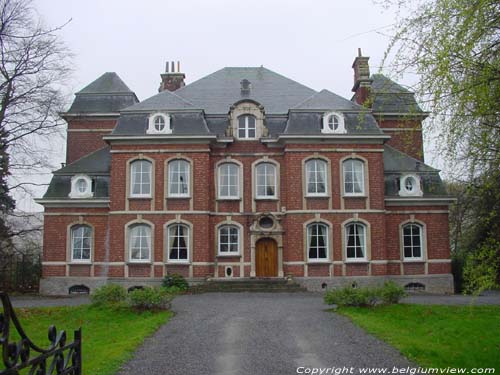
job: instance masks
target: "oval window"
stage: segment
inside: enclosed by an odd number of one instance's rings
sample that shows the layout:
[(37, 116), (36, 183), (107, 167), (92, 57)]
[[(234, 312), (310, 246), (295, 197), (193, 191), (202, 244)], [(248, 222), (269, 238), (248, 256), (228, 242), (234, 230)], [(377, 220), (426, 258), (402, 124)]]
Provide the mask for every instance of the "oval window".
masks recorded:
[(259, 226), (262, 228), (268, 229), (273, 227), (274, 223), (273, 219), (267, 216), (263, 217), (259, 220)]
[(156, 116), (154, 120), (154, 124), (156, 132), (157, 131), (163, 131), (165, 127), (165, 121), (163, 117), (161, 116)]
[(80, 193), (85, 193), (87, 190), (88, 184), (86, 180), (82, 178), (79, 178), (76, 183), (77, 191)]
[(407, 177), (405, 180), (405, 188), (408, 192), (412, 192), (415, 188), (416, 182), (414, 178), (412, 177)]

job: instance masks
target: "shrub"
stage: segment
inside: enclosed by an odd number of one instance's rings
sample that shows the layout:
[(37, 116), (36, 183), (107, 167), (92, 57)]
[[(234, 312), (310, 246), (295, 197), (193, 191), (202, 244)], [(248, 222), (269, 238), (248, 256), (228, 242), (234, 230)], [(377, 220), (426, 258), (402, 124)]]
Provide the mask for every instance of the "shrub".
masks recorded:
[(127, 290), (123, 287), (119, 285), (115, 284), (107, 284), (103, 286), (96, 289), (94, 293), (90, 296), (92, 304), (101, 306), (108, 305), (119, 305), (125, 302), (127, 297)]
[(379, 290), (379, 295), (382, 302), (386, 304), (395, 304), (399, 303), (400, 299), (406, 296), (407, 294), (404, 289), (404, 288), (392, 281), (386, 281), (383, 286)]
[(161, 288), (145, 288), (141, 289), (135, 289), (129, 293), (129, 305), (134, 308), (138, 310), (162, 310), (170, 308), (170, 301), (172, 300), (172, 296), (163, 289)]
[(163, 287), (164, 291), (168, 294), (175, 296), (175, 295), (183, 293), (186, 290), (176, 286), (171, 286), (169, 287)]
[(487, 239), (474, 253), (468, 254), (466, 259), (463, 271), (464, 287), (464, 293), (469, 294), (478, 295), (484, 291), (490, 289), (500, 288), (500, 280), (497, 280), (498, 276), (500, 273), (500, 242), (493, 239)]
[(168, 275), (164, 277), (162, 284), (164, 287), (168, 288), (172, 287), (176, 287), (183, 291), (187, 290), (188, 288), (188, 284), (187, 282), (182, 275), (176, 274), (171, 274), (173, 275)]
[(326, 292), (324, 299), (325, 303), (330, 304), (330, 305), (335, 304), (339, 306), (370, 306), (375, 304), (377, 300), (377, 290), (374, 288), (355, 288), (348, 286), (343, 288), (331, 290)]

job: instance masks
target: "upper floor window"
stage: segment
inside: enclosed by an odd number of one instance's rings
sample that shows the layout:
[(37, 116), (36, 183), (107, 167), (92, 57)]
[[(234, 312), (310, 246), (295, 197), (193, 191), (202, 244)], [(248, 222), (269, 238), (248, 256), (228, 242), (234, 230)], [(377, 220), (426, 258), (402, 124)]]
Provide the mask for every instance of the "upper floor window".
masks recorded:
[(276, 166), (271, 163), (264, 163), (266, 162), (257, 164), (255, 171), (256, 181), (256, 198), (276, 198), (276, 187), (277, 183), (276, 174)]
[(351, 223), (345, 226), (345, 233), (346, 255), (347, 260), (366, 260), (366, 228), (364, 224), (358, 223)]
[(140, 262), (141, 261), (149, 261), (151, 253), (151, 226), (144, 224), (137, 224), (129, 227), (129, 236), (128, 240), (129, 248), (129, 257), (130, 261)]
[(178, 159), (168, 162), (168, 196), (173, 197), (188, 197), (190, 192), (189, 193), (190, 177), (190, 164), (187, 160)]
[(365, 190), (364, 185), (364, 164), (362, 161), (355, 159), (348, 159), (343, 162), (344, 191), (344, 195), (363, 195)]
[(234, 163), (224, 163), (218, 166), (218, 197), (222, 199), (238, 199), (240, 196), (239, 192), (240, 190), (240, 185), (239, 178), (240, 180), (239, 166)]
[(77, 175), (72, 177), (71, 182), (71, 191), (69, 195), (70, 198), (89, 198), (93, 196), (92, 187), (92, 180), (88, 176), (84, 175)]
[(423, 194), (422, 190), (419, 176), (412, 174), (407, 175), (403, 175), (400, 179), (400, 185), (399, 196), (422, 196)]
[(189, 227), (185, 225), (181, 224), (173, 224), (168, 227), (168, 257), (169, 261), (174, 262), (185, 262), (189, 260)]
[(76, 262), (83, 261), (91, 261), (92, 239), (92, 228), (87, 225), (74, 225), (71, 229), (71, 260)]
[(346, 133), (344, 120), (344, 116), (340, 113), (334, 112), (330, 112), (323, 115), (323, 120), (322, 133), (334, 133), (341, 134)]
[(318, 159), (312, 159), (307, 161), (305, 165), (306, 173), (306, 180), (307, 196), (327, 196), (327, 164), (324, 160)]
[(235, 255), (239, 254), (239, 228), (234, 225), (222, 225), (218, 231), (219, 255)]
[(147, 134), (170, 134), (172, 131), (170, 121), (170, 115), (163, 113), (155, 113), (149, 117), (148, 121), (148, 125)]
[(151, 180), (152, 162), (145, 160), (137, 160), (132, 162), (130, 166), (131, 176), (130, 181), (131, 185), (131, 189), (130, 189), (132, 197), (151, 197)]
[(307, 226), (307, 242), (308, 260), (327, 260), (328, 256), (328, 227), (324, 224), (318, 223), (314, 223)]
[(256, 118), (252, 115), (242, 115), (238, 117), (238, 138), (241, 139), (255, 139), (256, 137)]
[(402, 229), (403, 231), (403, 248), (404, 258), (410, 260), (419, 260), (423, 258), (422, 245), (422, 227), (417, 224), (412, 223), (404, 225)]

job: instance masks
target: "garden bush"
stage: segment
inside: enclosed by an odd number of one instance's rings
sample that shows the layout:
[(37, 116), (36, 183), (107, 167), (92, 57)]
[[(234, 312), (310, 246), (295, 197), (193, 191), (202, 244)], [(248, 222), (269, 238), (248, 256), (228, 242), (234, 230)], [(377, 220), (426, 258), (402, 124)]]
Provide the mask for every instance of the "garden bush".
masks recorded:
[(168, 275), (163, 278), (162, 284), (165, 288), (176, 287), (183, 291), (187, 290), (188, 288), (188, 284), (184, 277), (182, 275), (176, 274), (171, 274), (173, 275)]
[(119, 285), (115, 284), (107, 284), (103, 286), (98, 288), (90, 296), (92, 304), (101, 306), (108, 305), (112, 305), (116, 306), (125, 303), (127, 296), (127, 290), (123, 287)]
[(407, 295), (404, 288), (392, 281), (386, 281), (383, 286), (379, 290), (379, 295), (382, 302), (386, 304), (398, 304), (401, 299)]
[(390, 304), (398, 303), (402, 297), (406, 295), (404, 288), (391, 281), (387, 281), (382, 287), (369, 287), (355, 288), (348, 286), (342, 288), (330, 290), (325, 293), (324, 298), (325, 303), (330, 305), (347, 306), (353, 306), (357, 307), (366, 306), (373, 306), (379, 303)]
[(170, 302), (172, 299), (172, 295), (162, 288), (151, 288), (147, 287), (142, 289), (135, 289), (129, 293), (129, 305), (133, 308), (139, 310), (164, 310), (170, 308)]

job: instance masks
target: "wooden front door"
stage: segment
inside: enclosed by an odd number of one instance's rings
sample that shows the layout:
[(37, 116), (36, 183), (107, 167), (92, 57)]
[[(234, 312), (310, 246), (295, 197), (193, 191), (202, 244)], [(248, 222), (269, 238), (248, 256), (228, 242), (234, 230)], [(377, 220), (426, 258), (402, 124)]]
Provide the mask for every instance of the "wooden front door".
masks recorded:
[(277, 277), (278, 271), (278, 256), (277, 243), (273, 239), (267, 238), (259, 240), (256, 244), (255, 253), (256, 271), (256, 277)]

